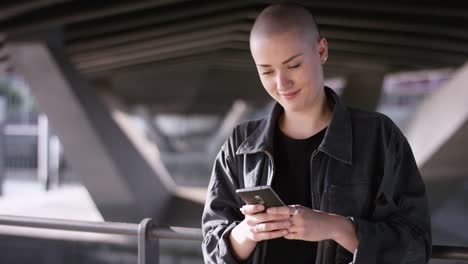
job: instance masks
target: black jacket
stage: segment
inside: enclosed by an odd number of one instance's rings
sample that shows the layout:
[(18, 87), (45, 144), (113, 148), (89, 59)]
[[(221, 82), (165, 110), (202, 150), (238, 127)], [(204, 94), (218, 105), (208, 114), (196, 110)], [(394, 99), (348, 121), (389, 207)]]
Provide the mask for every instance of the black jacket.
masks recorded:
[[(323, 140), (317, 150), (311, 157), (311, 184), (313, 208), (340, 215), (353, 217), (359, 243), (355, 264), (426, 263), (431, 256), (431, 241), (430, 218), (425, 188), (407, 140), (394, 123), (387, 117), (382, 114), (347, 108), (330, 88), (325, 87), (327, 98), (334, 107), (333, 116)], [(234, 193), (237, 188), (271, 184), (275, 172), (273, 142), (275, 123), (283, 109), (277, 103), (268, 118), (244, 123), (236, 127), (231, 136), (222, 147), (215, 161), (208, 189), (207, 198), (202, 219), (203, 239), (202, 247), (205, 263), (238, 263), (231, 251), (228, 239), (230, 231), (244, 218), (239, 209), (245, 203)], [(352, 254), (335, 242), (328, 240), (319, 242), (316, 264), (344, 263), (349, 264), (352, 260)], [(264, 241), (259, 243), (247, 263), (262, 263), (268, 242)]]

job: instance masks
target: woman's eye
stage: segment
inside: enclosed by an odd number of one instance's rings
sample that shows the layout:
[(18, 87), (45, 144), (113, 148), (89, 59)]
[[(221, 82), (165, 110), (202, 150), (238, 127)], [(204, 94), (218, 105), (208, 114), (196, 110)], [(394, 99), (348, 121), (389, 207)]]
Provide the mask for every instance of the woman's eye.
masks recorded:
[(302, 64), (298, 63), (300, 64), (297, 64), (287, 67), (291, 69), (293, 68), (297, 68)]
[(263, 75), (267, 75), (272, 73), (272, 71), (267, 71), (260, 73)]

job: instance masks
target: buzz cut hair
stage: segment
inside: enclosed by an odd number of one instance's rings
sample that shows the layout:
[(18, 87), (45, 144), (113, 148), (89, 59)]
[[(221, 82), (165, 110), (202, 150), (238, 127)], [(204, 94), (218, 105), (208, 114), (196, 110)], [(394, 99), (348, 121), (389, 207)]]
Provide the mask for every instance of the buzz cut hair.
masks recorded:
[(294, 32), (299, 34), (299, 36), (304, 37), (304, 40), (309, 41), (313, 44), (317, 44), (321, 37), (318, 26), (312, 14), (304, 7), (300, 5), (291, 3), (284, 3), (280, 4), (274, 4), (267, 7), (258, 15), (250, 32), (250, 42), (253, 38), (260, 37), (265, 37), (288, 32)]

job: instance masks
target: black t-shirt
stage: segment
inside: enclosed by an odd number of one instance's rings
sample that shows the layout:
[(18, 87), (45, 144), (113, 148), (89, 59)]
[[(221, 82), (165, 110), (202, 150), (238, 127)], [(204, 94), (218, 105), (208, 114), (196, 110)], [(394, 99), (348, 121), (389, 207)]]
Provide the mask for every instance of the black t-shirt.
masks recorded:
[[(274, 138), (274, 149), (275, 175), (272, 183), (272, 187), (287, 205), (299, 204), (310, 208), (312, 207), (311, 194), (310, 159), (312, 154), (319, 146), (325, 134), (326, 128), (314, 135), (306, 139), (292, 139), (283, 134), (277, 125)], [(284, 238), (279, 238), (268, 241), (266, 256), (266, 263), (272, 264), (277, 263), (315, 263), (317, 243), (298, 240), (288, 240)]]

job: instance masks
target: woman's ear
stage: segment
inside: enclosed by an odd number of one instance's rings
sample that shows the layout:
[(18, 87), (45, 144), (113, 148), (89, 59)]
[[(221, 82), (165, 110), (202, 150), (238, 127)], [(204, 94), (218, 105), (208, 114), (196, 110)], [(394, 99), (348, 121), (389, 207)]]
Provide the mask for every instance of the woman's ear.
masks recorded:
[(328, 57), (328, 44), (327, 40), (323, 37), (321, 37), (318, 43), (318, 49), (320, 60), (322, 65), (325, 64), (326, 61)]

